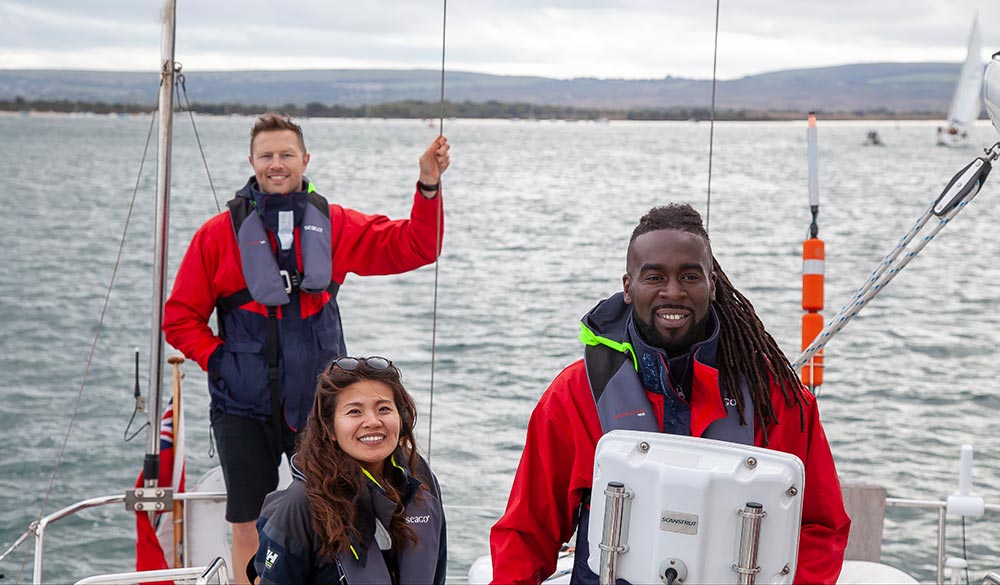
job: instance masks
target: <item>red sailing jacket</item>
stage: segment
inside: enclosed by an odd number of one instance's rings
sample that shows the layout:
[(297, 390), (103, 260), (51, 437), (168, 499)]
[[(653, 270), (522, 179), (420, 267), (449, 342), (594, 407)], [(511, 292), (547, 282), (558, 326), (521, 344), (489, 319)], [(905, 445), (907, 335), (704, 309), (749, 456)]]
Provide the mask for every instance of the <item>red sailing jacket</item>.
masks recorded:
[[(240, 253), (229, 212), (225, 211), (208, 220), (195, 234), (178, 270), (171, 294), (164, 307), (163, 329), (167, 341), (207, 371), (210, 356), (225, 341), (209, 327), (209, 320), (219, 300), (247, 288), (242, 270)], [(405, 272), (432, 262), (437, 256), (436, 246), (441, 196), (428, 200), (415, 190), (410, 219), (393, 220), (381, 215), (368, 215), (334, 204), (330, 204), (332, 280), (342, 284), (347, 273), (362, 275), (384, 275)], [(271, 414), (270, 400), (267, 395), (266, 360), (261, 349), (266, 342), (267, 307), (252, 300), (226, 316), (227, 324), (235, 317), (238, 326), (226, 331), (226, 350), (222, 365), (223, 373), (215, 385), (226, 384), (225, 391), (212, 392), (213, 407), (239, 415), (265, 417)], [(285, 362), (302, 361), (303, 352), (310, 351), (321, 357), (343, 347), (336, 299), (327, 290), (314, 295), (300, 290), (295, 303), (277, 307), (277, 318), (290, 328), (284, 349), (294, 353), (285, 357)], [(325, 362), (295, 367), (289, 366), (281, 388), (289, 424), (296, 428), (303, 422), (315, 388), (315, 379), (290, 383), (291, 378), (309, 369), (308, 374), (324, 366)], [(295, 245), (298, 267), (302, 267), (301, 237), (295, 233)], [(283, 316), (283, 309), (297, 305), (299, 315)], [(268, 232), (273, 248), (275, 235)]]
[[(563, 369), (545, 392), (530, 417), (525, 445), (511, 491), (505, 515), (493, 526), (490, 540), (494, 571), (492, 583), (540, 583), (555, 571), (557, 555), (561, 545), (570, 539), (575, 529), (574, 516), (583, 499), (591, 490), (596, 445), (603, 433), (584, 364), (582, 359)], [(805, 408), (805, 428), (801, 431), (798, 408), (786, 406), (779, 389), (772, 387), (773, 401), (780, 424), (768, 426), (768, 448), (797, 455), (805, 465), (805, 488), (796, 583), (835, 583), (840, 572), (850, 526), (830, 448), (821, 424), (815, 398), (811, 396)], [(691, 426), (693, 435), (698, 436), (715, 420), (726, 415), (719, 398), (717, 369), (697, 368), (698, 384), (716, 391), (696, 394), (691, 398)], [(762, 431), (758, 426), (754, 444), (762, 446)], [(655, 405), (652, 411), (662, 413), (662, 408)], [(662, 397), (647, 393), (654, 400)]]

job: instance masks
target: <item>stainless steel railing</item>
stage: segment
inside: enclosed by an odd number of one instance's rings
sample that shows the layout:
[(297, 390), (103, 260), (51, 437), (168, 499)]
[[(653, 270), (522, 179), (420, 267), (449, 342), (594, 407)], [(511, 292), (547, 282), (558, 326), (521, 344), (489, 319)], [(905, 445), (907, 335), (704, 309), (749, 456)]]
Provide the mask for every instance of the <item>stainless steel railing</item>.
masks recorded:
[[(947, 501), (895, 498), (888, 497), (886, 501), (886, 507), (921, 509), (933, 509), (938, 511), (938, 527), (936, 561), (936, 584), (944, 585), (944, 569), (946, 553), (946, 535)], [(984, 506), (986, 513), (1000, 512), (1000, 505), (994, 504), (988, 504)]]
[(164, 580), (181, 581), (194, 581), (196, 585), (206, 585), (210, 584), (229, 585), (228, 567), (222, 558), (218, 557), (210, 564), (206, 566), (147, 571), (141, 571), (93, 576), (79, 580), (75, 585), (126, 585)]
[[(49, 525), (69, 516), (74, 515), (82, 510), (114, 504), (125, 504), (125, 494), (116, 495), (97, 497), (77, 502), (44, 517), (38, 523), (34, 530), (35, 534), (35, 545), (33, 569), (33, 584), (40, 585), (43, 581), (45, 531)], [(173, 495), (175, 500), (192, 501), (198, 500), (225, 501), (226, 497), (226, 492), (186, 492)]]

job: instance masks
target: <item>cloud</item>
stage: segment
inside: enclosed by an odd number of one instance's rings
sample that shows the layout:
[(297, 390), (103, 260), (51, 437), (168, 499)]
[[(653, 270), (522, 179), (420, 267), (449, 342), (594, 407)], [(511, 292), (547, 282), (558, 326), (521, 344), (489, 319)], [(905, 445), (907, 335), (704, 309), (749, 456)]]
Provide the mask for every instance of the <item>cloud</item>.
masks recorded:
[[(666, 75), (711, 78), (715, 39), (715, 3), (664, 0), (466, 0), (449, 4), (446, 62), (449, 69), (565, 78), (582, 77), (662, 78)], [(350, 3), (297, 0), (246, 0), (236, 4), (205, 0), (180, 3), (177, 14), (177, 59), (193, 70), (340, 68), (438, 68), (441, 56), (442, 2), (381, 0)], [(1000, 48), (1000, 30), (991, 30), (991, 24), (1000, 21), (1000, 5), (982, 0), (757, 0), (722, 2), (719, 21), (718, 76), (724, 79), (780, 69), (882, 61), (961, 61), (973, 13), (978, 9), (987, 48)], [(75, 68), (154, 71), (159, 68), (160, 0), (0, 0), (0, 19), (6, 26), (0, 41), (0, 68)]]

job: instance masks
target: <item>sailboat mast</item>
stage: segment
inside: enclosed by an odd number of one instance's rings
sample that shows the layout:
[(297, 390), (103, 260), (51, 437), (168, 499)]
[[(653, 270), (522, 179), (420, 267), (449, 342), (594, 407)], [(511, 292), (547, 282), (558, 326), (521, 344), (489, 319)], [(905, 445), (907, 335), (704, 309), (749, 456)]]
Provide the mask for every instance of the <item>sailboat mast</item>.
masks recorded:
[(159, 448), (162, 388), (164, 364), (164, 340), (162, 325), (168, 252), (168, 232), (172, 122), (175, 69), (174, 55), (175, 49), (175, 0), (164, 0), (162, 15), (161, 70), (158, 104), (158, 136), (154, 260), (154, 280), (151, 317), (151, 337), (148, 410), (149, 420), (148, 440), (144, 470), (145, 485), (149, 487), (157, 485), (159, 466)]

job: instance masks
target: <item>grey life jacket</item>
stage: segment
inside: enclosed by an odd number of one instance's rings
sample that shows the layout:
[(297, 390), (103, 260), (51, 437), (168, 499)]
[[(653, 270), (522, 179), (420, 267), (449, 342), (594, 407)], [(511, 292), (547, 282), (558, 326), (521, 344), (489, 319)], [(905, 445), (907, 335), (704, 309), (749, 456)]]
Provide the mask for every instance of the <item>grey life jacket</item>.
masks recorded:
[[(291, 463), (293, 483), (285, 489), (272, 492), (265, 500), (258, 523), (260, 550), (247, 568), (251, 580), (259, 575), (263, 584), (296, 582), (346, 585), (387, 584), (395, 582), (382, 550), (393, 548), (388, 530), (396, 505), (374, 481), (367, 482), (360, 492), (354, 496), (356, 538), (352, 537), (349, 550), (330, 558), (320, 553), (321, 547), (311, 523), (305, 477), (299, 469), (293, 455)], [(402, 489), (404, 519), (415, 532), (418, 542), (397, 543), (393, 558), (399, 585), (424, 585), (443, 584), (445, 579), (446, 544), (443, 540), (445, 519), (440, 497), (440, 487), (423, 458), (417, 460), (421, 480), (411, 474), (410, 470), (393, 462), (392, 474), (396, 480), (394, 484)]]
[[(242, 272), (252, 299), (265, 306), (279, 306), (289, 303), (289, 295), (296, 286), (309, 293), (320, 293), (331, 285), (332, 272), (331, 227), (328, 201), (314, 190), (310, 183), (308, 192), (304, 194), (307, 203), (298, 226), (302, 260), (302, 275), (292, 275), (280, 270), (260, 215), (255, 209), (250, 198), (239, 196), (231, 200), (227, 204), (240, 251)], [(290, 237), (296, 226), (291, 223), (286, 223), (287, 234), (279, 233), (279, 238)], [(279, 225), (279, 232), (284, 230)]]
[[(444, 512), (438, 495), (433, 493), (435, 487), (432, 483), (427, 490), (420, 490), (421, 497), (415, 497), (421, 483), (397, 464), (396, 471), (405, 473), (410, 492), (403, 510), (404, 520), (416, 533), (418, 543), (408, 542), (397, 550), (399, 585), (426, 585), (434, 583), (438, 566), (440, 547), (445, 546), (441, 541)], [(353, 544), (348, 552), (339, 555), (338, 565), (348, 585), (383, 583), (390, 584), (390, 573), (380, 548), (380, 541), (388, 537), (388, 529), (396, 504), (380, 489), (370, 484), (369, 491), (371, 509), (375, 515), (360, 518), (361, 522), (371, 522), (370, 527), (360, 526), (362, 534), (373, 534), (366, 544)], [(431, 474), (424, 461), (419, 460), (427, 475)], [(369, 504), (365, 502), (362, 506), (367, 508)], [(384, 543), (385, 549), (390, 545)]]
[[(629, 356), (603, 345), (585, 347), (585, 364), (603, 433), (607, 433), (613, 430), (633, 430), (653, 432), (661, 432), (651, 404), (640, 379)], [(724, 399), (727, 415), (711, 423), (700, 437), (749, 445), (754, 445), (754, 418), (750, 408), (746, 417), (747, 425), (741, 425), (739, 413), (734, 399)], [(744, 404), (752, 408), (753, 402), (746, 382), (740, 385)]]
[[(411, 500), (404, 508), (404, 518), (408, 525), (416, 531), (418, 541), (416, 545), (409, 543), (398, 552), (399, 585), (426, 585), (434, 582), (438, 562), (443, 513), (439, 500), (430, 497), (427, 491), (421, 501)], [(390, 575), (377, 539), (372, 538), (366, 549), (353, 548), (347, 553), (341, 554), (338, 561), (347, 584), (390, 583)], [(374, 489), (373, 496), (378, 522), (387, 527), (396, 505), (379, 491)]]

